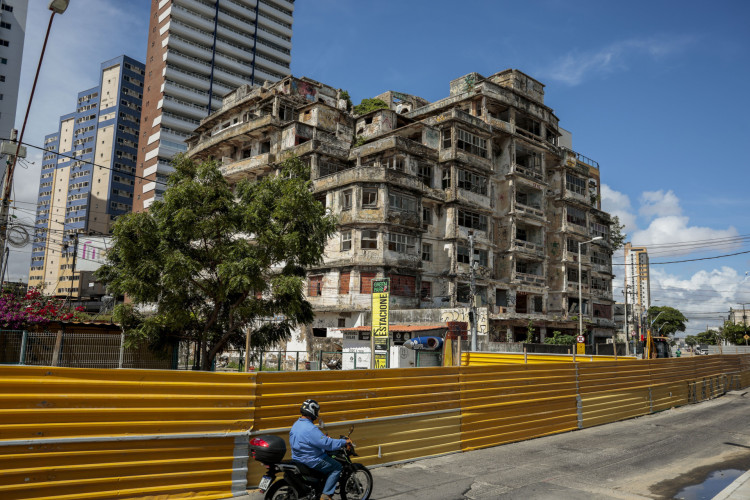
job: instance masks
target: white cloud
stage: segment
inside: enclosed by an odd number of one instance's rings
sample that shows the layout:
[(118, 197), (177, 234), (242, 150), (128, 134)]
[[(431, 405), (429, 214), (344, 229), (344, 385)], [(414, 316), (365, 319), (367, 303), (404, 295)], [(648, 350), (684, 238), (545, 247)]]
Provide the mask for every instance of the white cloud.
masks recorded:
[(539, 72), (548, 79), (555, 80), (573, 86), (580, 84), (587, 78), (606, 74), (627, 69), (629, 58), (646, 54), (655, 59), (661, 58), (683, 50), (687, 46), (693, 43), (693, 38), (685, 36), (655, 36), (647, 38), (636, 38), (618, 41), (596, 50), (579, 51), (571, 52), (563, 56), (549, 70)]
[(681, 215), (682, 211), (679, 200), (672, 190), (666, 192), (659, 190), (660, 191), (644, 192), (640, 199), (641, 205), (639, 209), (639, 214), (647, 218), (656, 217), (674, 216)]
[(602, 205), (603, 210), (613, 215), (618, 216), (621, 224), (624, 224), (626, 233), (630, 233), (637, 229), (636, 216), (632, 211), (632, 205), (629, 197), (623, 193), (614, 190), (604, 183), (601, 187)]
[[(654, 218), (646, 229), (637, 231), (632, 234), (632, 240), (635, 244), (644, 246), (672, 243), (682, 243), (730, 238), (738, 236), (737, 230), (733, 226), (726, 229), (714, 229), (706, 227), (694, 226), (689, 226), (689, 218), (685, 216), (665, 216)], [(669, 249), (670, 255), (684, 255), (695, 251), (689, 247), (676, 247)], [(733, 245), (722, 245), (723, 250), (737, 247)], [(660, 249), (660, 253), (666, 251)]]

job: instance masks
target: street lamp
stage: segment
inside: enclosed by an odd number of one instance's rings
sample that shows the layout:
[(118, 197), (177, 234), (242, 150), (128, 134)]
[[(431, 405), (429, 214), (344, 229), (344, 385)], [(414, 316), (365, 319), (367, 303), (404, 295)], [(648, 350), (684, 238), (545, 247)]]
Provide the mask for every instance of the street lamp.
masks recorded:
[(582, 319), (583, 312), (582, 289), (582, 280), (581, 257), (581, 253), (582, 245), (597, 241), (604, 239), (602, 236), (598, 236), (583, 242), (578, 242), (578, 287), (579, 309), (579, 336), (583, 336), (583, 317)]

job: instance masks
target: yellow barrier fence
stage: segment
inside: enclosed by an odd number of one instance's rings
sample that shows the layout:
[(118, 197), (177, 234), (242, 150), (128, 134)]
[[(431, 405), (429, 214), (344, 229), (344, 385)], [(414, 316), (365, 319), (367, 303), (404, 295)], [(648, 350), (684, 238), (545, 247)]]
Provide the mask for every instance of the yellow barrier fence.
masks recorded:
[(92, 499), (127, 498), (226, 498), (256, 484), (262, 469), (246, 456), (248, 434), (275, 434), (286, 438), (303, 399), (314, 398), (321, 402), (329, 434), (337, 437), (353, 425), (360, 461), (367, 465), (392, 463), (491, 446), (616, 421), (714, 397), (750, 385), (750, 354), (636, 361), (625, 358), (594, 361), (579, 356), (576, 362), (508, 364), (494, 353), (472, 353), (463, 358), (473, 366), (376, 370), (322, 371), (247, 374), (0, 366), (0, 498)]
[(253, 421), (255, 375), (141, 370), (119, 370), (16, 366), (0, 366), (0, 462), (3, 472), (0, 476), (0, 497), (7, 500), (25, 498), (84, 499), (136, 498), (158, 495), (199, 495), (203, 498), (225, 498), (244, 486), (247, 451), (246, 431)]
[[(604, 355), (584, 355), (560, 354), (538, 353), (531, 354), (517, 353), (473, 352), (462, 352), (462, 366), (469, 366), (496, 365), (521, 364), (575, 363), (598, 362), (608, 362), (616, 359), (612, 356)], [(618, 356), (617, 361), (635, 361), (638, 359), (633, 356)]]

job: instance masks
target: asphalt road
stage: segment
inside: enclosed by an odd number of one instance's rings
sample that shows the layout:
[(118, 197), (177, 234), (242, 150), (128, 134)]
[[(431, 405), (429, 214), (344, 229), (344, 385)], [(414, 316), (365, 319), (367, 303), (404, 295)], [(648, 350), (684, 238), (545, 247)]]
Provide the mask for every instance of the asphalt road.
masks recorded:
[[(558, 435), (466, 453), (454, 454), (396, 466), (372, 468), (375, 485), (373, 500), (433, 499), (553, 499), (558, 500), (672, 498), (686, 486), (702, 483), (711, 472), (726, 469), (750, 470), (750, 391), (734, 391), (714, 400), (668, 410), (657, 414)], [(262, 497), (256, 493), (248, 497), (254, 500)]]

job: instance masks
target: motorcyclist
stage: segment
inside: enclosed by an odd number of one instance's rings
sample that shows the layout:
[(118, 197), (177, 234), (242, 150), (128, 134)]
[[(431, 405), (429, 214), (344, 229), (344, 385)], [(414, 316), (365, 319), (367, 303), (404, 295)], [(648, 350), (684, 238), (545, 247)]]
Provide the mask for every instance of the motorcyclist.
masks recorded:
[(309, 399), (302, 404), (300, 410), (301, 416), (293, 425), (290, 432), (290, 444), (292, 448), (292, 459), (327, 475), (327, 477), (320, 500), (331, 500), (342, 470), (342, 465), (328, 455), (326, 451), (333, 451), (341, 448), (352, 442), (349, 438), (339, 439), (333, 439), (323, 433), (314, 423), (319, 414), (320, 406), (315, 400)]

